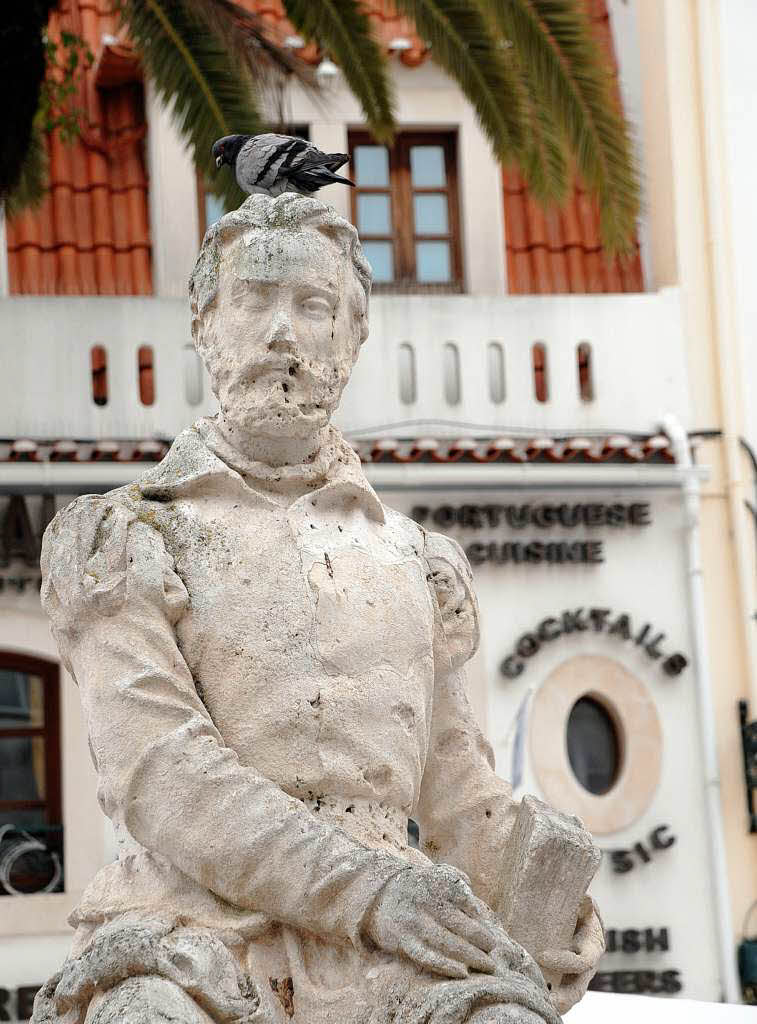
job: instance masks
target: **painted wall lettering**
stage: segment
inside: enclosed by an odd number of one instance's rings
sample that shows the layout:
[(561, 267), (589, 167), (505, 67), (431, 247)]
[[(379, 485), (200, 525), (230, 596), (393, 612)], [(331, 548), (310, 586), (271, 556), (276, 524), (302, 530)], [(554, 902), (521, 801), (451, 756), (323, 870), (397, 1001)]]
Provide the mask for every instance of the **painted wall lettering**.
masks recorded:
[(419, 505), (412, 507), (411, 517), (421, 524), (430, 523), (442, 529), (457, 527), (474, 530), (488, 528), (508, 527), (513, 529), (562, 527), (568, 529), (605, 527), (648, 526), (652, 522), (649, 502), (627, 504), (619, 503), (610, 504), (602, 503), (550, 504), (466, 504), (458, 506), (444, 505), (433, 508)]
[(613, 872), (617, 874), (624, 874), (632, 870), (640, 864), (647, 864), (651, 862), (655, 851), (661, 851), (669, 848), (675, 844), (677, 838), (670, 833), (670, 826), (662, 825), (650, 831), (646, 845), (643, 841), (635, 843), (631, 849), (614, 849), (608, 851)]
[(596, 991), (632, 994), (669, 995), (676, 994), (682, 990), (682, 984), (679, 970), (666, 970), (662, 971), (646, 970), (634, 971), (601, 971), (596, 974), (589, 985), (589, 989)]
[(0, 987), (0, 1021), (26, 1021), (32, 1017), (34, 998), (42, 985), (33, 985), (31, 986), (20, 986), (16, 988)]
[(667, 927), (656, 929), (647, 926), (647, 928), (621, 929), (606, 929), (606, 954), (618, 952), (629, 954), (635, 954), (641, 952), (651, 953), (659, 951), (664, 952), (669, 950), (669, 937)]
[(545, 542), (537, 540), (525, 542), (475, 542), (466, 546), (465, 553), (472, 566), (488, 563), (497, 565), (516, 564), (536, 565), (541, 564), (598, 564), (604, 562), (604, 550), (602, 540), (589, 540), (565, 542)]
[(14, 560), (20, 560), (30, 567), (38, 567), (42, 534), (55, 514), (55, 497), (50, 494), (43, 494), (39, 520), (35, 530), (28, 511), (25, 496), (18, 494), (10, 496), (0, 516), (0, 567), (6, 567)]
[(513, 651), (504, 658), (500, 665), (500, 672), (508, 679), (516, 679), (523, 671), (527, 661), (539, 652), (543, 646), (563, 636), (578, 632), (603, 633), (624, 642), (630, 642), (642, 649), (651, 660), (659, 661), (662, 670), (667, 676), (674, 677), (680, 674), (688, 664), (688, 658), (680, 652), (667, 654), (664, 645), (666, 634), (655, 630), (649, 622), (640, 627), (634, 624), (629, 613), (613, 611), (607, 608), (577, 608), (564, 611), (542, 619), (532, 630), (521, 635), (516, 642)]

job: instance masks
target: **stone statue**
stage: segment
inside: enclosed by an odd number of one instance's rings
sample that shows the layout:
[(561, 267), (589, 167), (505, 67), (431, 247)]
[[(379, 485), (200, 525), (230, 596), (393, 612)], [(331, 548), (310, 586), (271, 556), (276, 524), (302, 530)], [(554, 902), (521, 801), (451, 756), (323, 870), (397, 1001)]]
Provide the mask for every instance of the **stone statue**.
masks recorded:
[[(590, 897), (582, 900), (564, 948), (540, 950), (538, 965), (563, 977), (550, 994), (536, 961), (504, 929), (502, 882), (519, 807), (493, 769), (493, 758), (465, 698), (463, 667), (477, 647), (477, 610), (468, 563), (456, 542), (429, 532), (381, 503), (331, 419), (368, 331), (369, 271), (354, 228), (318, 200), (285, 194), (275, 199), (257, 194), (208, 230), (190, 283), (193, 335), (221, 409), (180, 434), (164, 460), (129, 487), (79, 498), (53, 520), (43, 539), (43, 598), (64, 664), (80, 688), (102, 808), (115, 825), (119, 858), (98, 873), (71, 918), (76, 932), (70, 957), (37, 996), (34, 1022), (96, 1023), (172, 1021), (181, 1024), (462, 1024), (466, 1021), (551, 1024), (584, 993), (603, 948), (602, 927)], [(420, 823), (420, 849), (408, 845), (408, 817)]]

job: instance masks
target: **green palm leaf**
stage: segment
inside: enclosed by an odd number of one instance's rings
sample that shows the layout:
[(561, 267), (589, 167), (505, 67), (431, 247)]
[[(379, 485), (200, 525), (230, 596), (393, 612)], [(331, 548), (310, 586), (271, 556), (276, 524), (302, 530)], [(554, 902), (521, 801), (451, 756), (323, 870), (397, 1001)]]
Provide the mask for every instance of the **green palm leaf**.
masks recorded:
[(589, 189), (599, 200), (601, 233), (604, 245), (610, 253), (626, 253), (631, 250), (640, 200), (639, 176), (632, 153), (628, 127), (613, 97), (611, 69), (595, 38), (587, 15), (579, 0), (481, 0), (500, 30), (517, 51), (519, 64), (525, 68), (535, 108), (547, 111), (567, 142), (579, 173)]
[(318, 43), (340, 67), (351, 90), (362, 105), (369, 128), (378, 142), (390, 142), (394, 132), (394, 99), (385, 57), (373, 35), (370, 19), (357, 0), (284, 0), (284, 6), (291, 22), (307, 39)]
[(566, 200), (570, 184), (569, 161), (569, 151), (565, 136), (556, 121), (552, 111), (541, 99), (534, 85), (529, 69), (521, 66), (520, 71), (524, 89), (528, 124), (526, 149), (519, 162), (520, 169), (532, 196), (544, 205), (563, 204)]
[(474, 108), (497, 157), (505, 162), (523, 153), (525, 147), (523, 95), (516, 67), (504, 47), (498, 47), (495, 36), (474, 0), (396, 0), (396, 7), (414, 22), (419, 35), (431, 44), (433, 58), (459, 85)]
[(274, 38), (271, 26), (265, 23), (260, 16), (244, 8), (234, 0), (184, 0), (187, 9), (219, 37), (231, 55), (242, 63), (255, 81), (262, 80), (263, 85), (270, 71), (274, 70), (297, 79), (300, 84), (307, 88), (315, 88), (315, 81), (310, 66), (296, 56), (293, 51), (284, 44), (284, 40)]
[(230, 209), (238, 206), (244, 197), (231, 174), (217, 175), (211, 155), (211, 146), (218, 137), (239, 132), (255, 133), (261, 129), (261, 121), (255, 100), (254, 84), (248, 69), (231, 60), (224, 42), (181, 0), (122, 0), (119, 12), (159, 94), (167, 104), (171, 104), (180, 133), (192, 147), (196, 164)]

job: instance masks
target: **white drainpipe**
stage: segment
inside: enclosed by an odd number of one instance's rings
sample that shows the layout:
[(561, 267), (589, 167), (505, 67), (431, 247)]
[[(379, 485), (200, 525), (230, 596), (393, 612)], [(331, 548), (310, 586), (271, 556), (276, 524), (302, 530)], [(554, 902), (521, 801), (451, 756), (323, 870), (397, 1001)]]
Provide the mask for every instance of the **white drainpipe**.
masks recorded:
[(692, 463), (688, 439), (682, 425), (675, 415), (669, 414), (663, 419), (663, 428), (671, 442), (680, 474), (684, 514), (687, 563), (686, 572), (693, 647), (693, 664), (698, 703), (698, 715), (709, 851), (712, 875), (717, 933), (720, 982), (726, 1002), (741, 1003), (741, 990), (736, 971), (735, 944), (731, 913), (724, 831), (721, 804), (721, 788), (712, 697), (712, 682), (707, 638), (700, 540), (700, 482), (697, 470)]

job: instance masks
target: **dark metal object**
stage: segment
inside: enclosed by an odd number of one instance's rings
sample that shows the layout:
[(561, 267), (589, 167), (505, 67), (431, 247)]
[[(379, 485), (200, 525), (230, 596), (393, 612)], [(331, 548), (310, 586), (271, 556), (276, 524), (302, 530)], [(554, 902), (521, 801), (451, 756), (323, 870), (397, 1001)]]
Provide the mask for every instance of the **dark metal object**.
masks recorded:
[[(747, 938), (748, 926), (752, 913), (757, 906), (757, 900), (750, 905), (747, 911), (742, 929), (742, 940), (737, 949), (738, 966), (744, 1001), (748, 1005), (757, 1005), (757, 934)], [(747, 702), (741, 702), (744, 706)]]
[(757, 833), (757, 814), (755, 810), (755, 799), (754, 794), (757, 789), (757, 720), (748, 722), (748, 702), (742, 699), (739, 703), (739, 713), (741, 726), (742, 746), (748, 811), (750, 824), (749, 831), (753, 834)]

